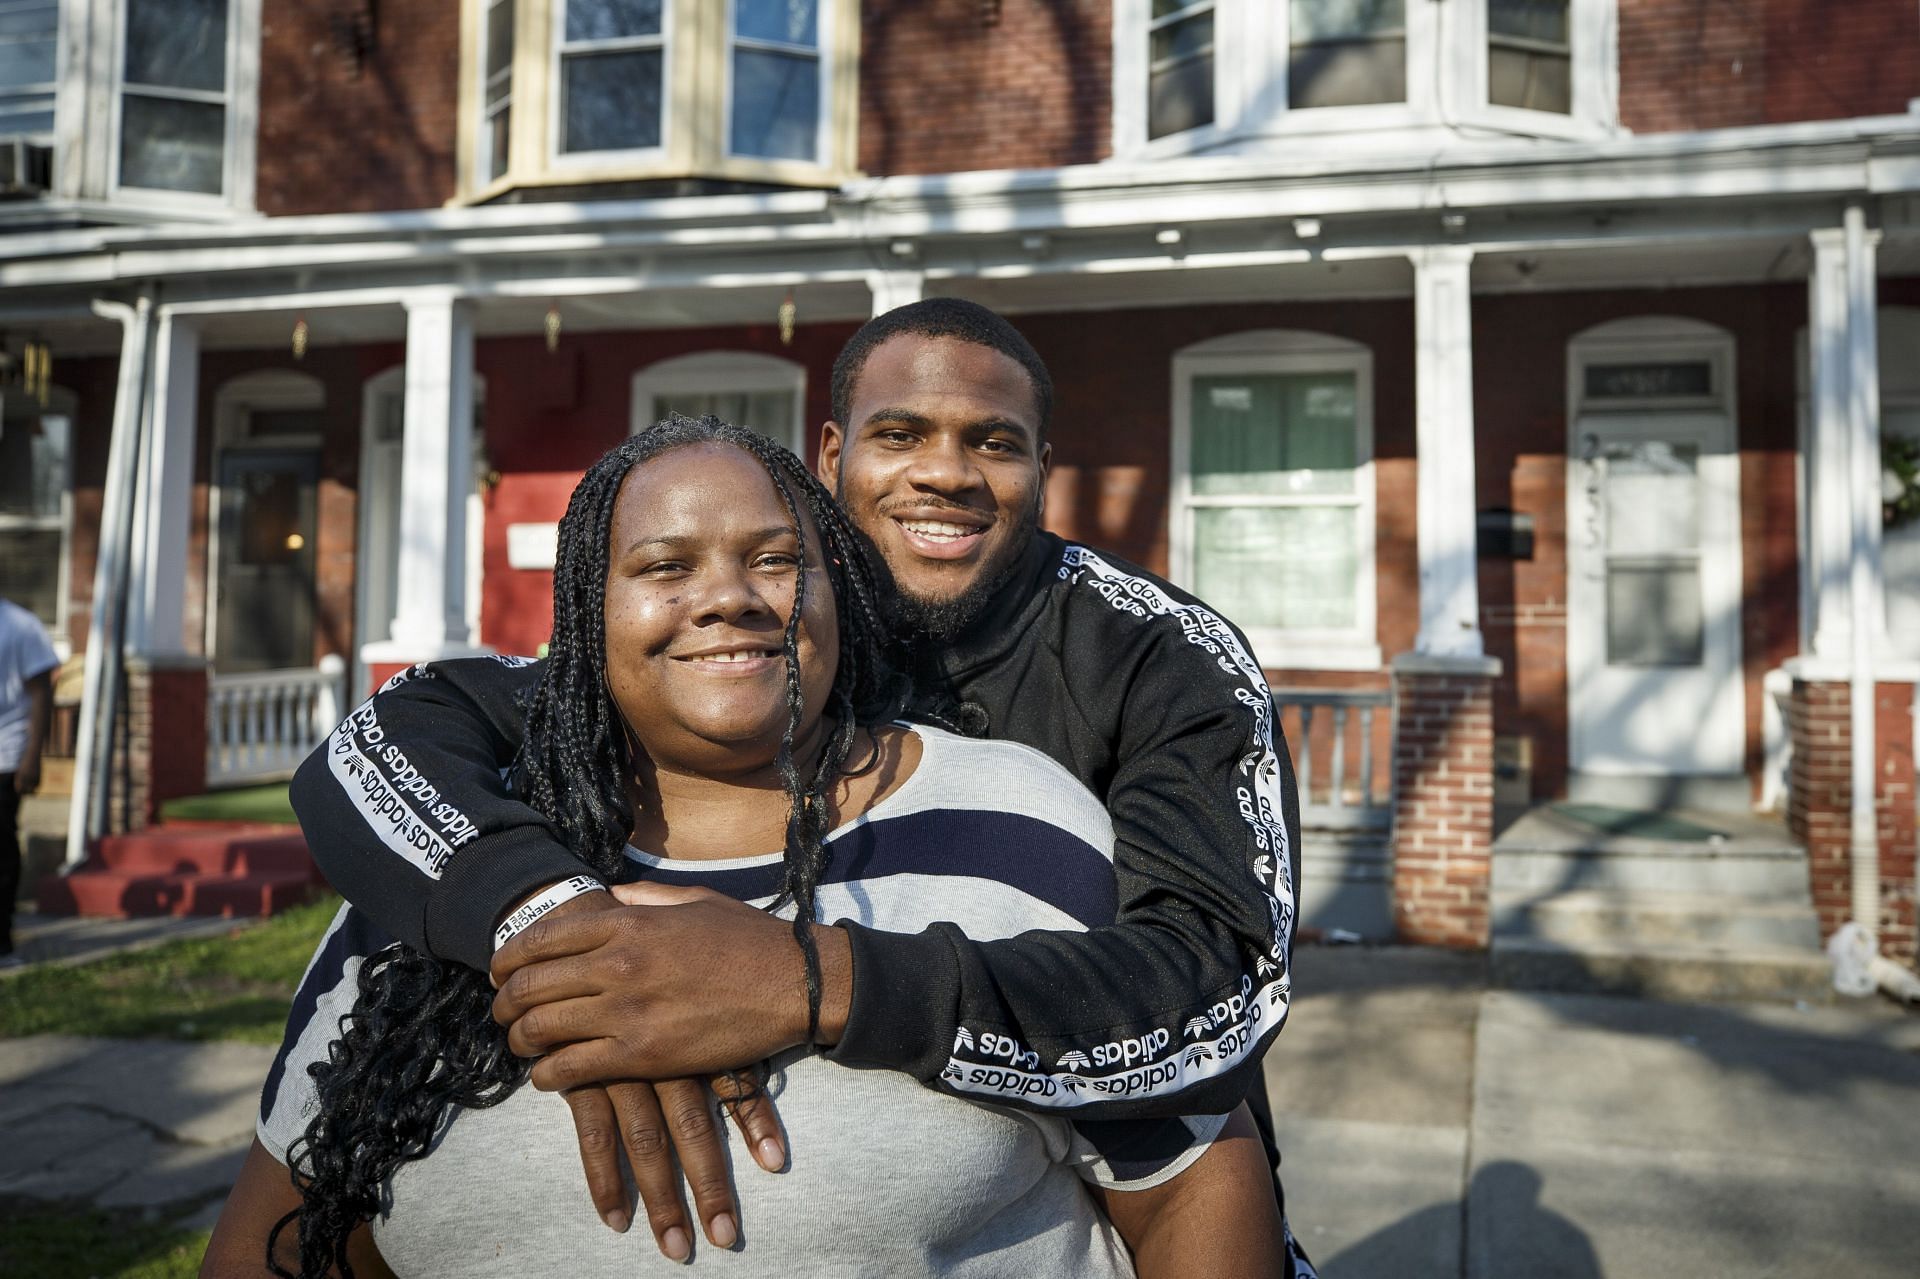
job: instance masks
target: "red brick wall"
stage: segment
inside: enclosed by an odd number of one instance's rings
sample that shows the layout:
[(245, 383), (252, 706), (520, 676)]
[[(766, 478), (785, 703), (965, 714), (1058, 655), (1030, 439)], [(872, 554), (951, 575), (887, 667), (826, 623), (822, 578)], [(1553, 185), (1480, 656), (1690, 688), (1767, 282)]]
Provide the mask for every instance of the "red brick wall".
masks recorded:
[(1908, 100), (1920, 96), (1920, 12), (1906, 0), (1621, 0), (1619, 20), (1620, 108), (1623, 124), (1638, 132), (1682, 131), (1906, 112)]
[[(1850, 692), (1846, 683), (1796, 681), (1787, 714), (1793, 749), (1789, 828), (1807, 846), (1812, 895), (1824, 940), (1852, 917)], [(1882, 682), (1875, 689), (1875, 804), (1881, 887), (1880, 949), (1884, 954), (1910, 962), (1915, 958), (1915, 761), (1913, 755), (1912, 684)]]
[(1501, 732), (1526, 735), (1533, 740), (1535, 796), (1563, 794), (1567, 771), (1565, 445), (1567, 428), (1566, 363), (1569, 341), (1595, 324), (1635, 316), (1681, 316), (1730, 330), (1736, 341), (1736, 420), (1741, 466), (1743, 595), (1742, 638), (1749, 772), (1757, 778), (1762, 760), (1762, 679), (1798, 650), (1795, 459), (1796, 402), (1794, 342), (1805, 319), (1805, 290), (1800, 284), (1654, 292), (1494, 295), (1475, 297), (1475, 382), (1478, 503), (1481, 507), (1506, 506), (1536, 517), (1536, 543), (1532, 561), (1481, 560), (1479, 586), (1488, 652), (1504, 662), (1494, 699)]
[(308, 0), (263, 0), (261, 49), (257, 195), (258, 209), (271, 215), (421, 208), (441, 205), (454, 194), (459, 60), (460, 0), (419, 0), (363, 6), (377, 14), (376, 45), (358, 70), (336, 37), (336, 23), (364, 8), (355, 0), (320, 5)]
[(123, 808), (119, 794), (110, 807), (110, 830), (139, 830), (158, 821), (160, 805), (169, 800), (203, 793), (206, 789), (206, 738), (207, 670), (198, 664), (151, 666), (143, 662), (130, 662), (127, 671), (127, 748), (130, 789)]
[(1397, 717), (1394, 765), (1393, 898), (1396, 928), (1403, 941), (1479, 949), (1488, 945), (1492, 823), (1492, 756), (1494, 720), (1490, 679), (1482, 676), (1401, 673), (1395, 672)]
[(1011, 168), (1042, 168), (1097, 161), (1109, 154), (1111, 137), (1111, 0), (866, 0), (862, 5), (859, 144), (860, 168), (875, 175)]

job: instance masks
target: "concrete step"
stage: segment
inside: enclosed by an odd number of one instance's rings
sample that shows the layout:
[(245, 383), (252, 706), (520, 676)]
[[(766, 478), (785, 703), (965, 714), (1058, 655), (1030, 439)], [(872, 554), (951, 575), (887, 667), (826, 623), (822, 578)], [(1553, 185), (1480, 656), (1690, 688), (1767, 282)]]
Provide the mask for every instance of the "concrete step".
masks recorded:
[(1303, 831), (1301, 861), (1301, 926), (1312, 929), (1348, 931), (1373, 940), (1389, 940), (1393, 935), (1391, 903), (1391, 854), (1384, 837), (1376, 833), (1315, 829)]
[(41, 914), (131, 918), (162, 915), (244, 917), (266, 916), (310, 898), (318, 889), (316, 877), (309, 872), (277, 872), (233, 875), (181, 874), (132, 872), (91, 865), (64, 876), (51, 876), (41, 880), (36, 903)]
[(1651, 841), (1617, 841), (1605, 848), (1549, 848), (1497, 845), (1492, 858), (1491, 889), (1497, 898), (1537, 897), (1584, 890), (1658, 894), (1688, 894), (1762, 902), (1805, 903), (1810, 895), (1805, 852), (1796, 846), (1674, 844)]
[(138, 832), (99, 839), (94, 858), (103, 866), (129, 872), (227, 874), (306, 871), (312, 864), (299, 828), (273, 824), (240, 825), (217, 823), (171, 823)]
[(1774, 946), (1818, 952), (1820, 943), (1817, 915), (1804, 901), (1751, 901), (1718, 895), (1660, 894), (1597, 890), (1581, 890), (1540, 897), (1495, 897), (1492, 904), (1492, 926), (1495, 937), (1532, 937), (1574, 946), (1621, 941), (1661, 945)]
[(1796, 947), (1749, 945), (1720, 946), (1617, 942), (1586, 942), (1576, 946), (1537, 937), (1495, 936), (1490, 949), (1490, 974), (1494, 984), (1515, 989), (1614, 994), (1682, 1001), (1826, 1002), (1832, 998), (1831, 966), (1823, 954)]

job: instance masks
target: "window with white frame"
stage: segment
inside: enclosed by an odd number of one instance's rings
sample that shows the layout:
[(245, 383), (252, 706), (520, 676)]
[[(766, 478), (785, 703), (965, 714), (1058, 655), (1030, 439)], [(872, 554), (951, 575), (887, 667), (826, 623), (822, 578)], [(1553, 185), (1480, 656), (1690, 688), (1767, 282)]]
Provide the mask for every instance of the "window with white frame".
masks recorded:
[(466, 10), (461, 149), (462, 185), (467, 198), (489, 199), (513, 187), (688, 177), (830, 186), (854, 171), (859, 0), (463, 0)]
[(1317, 334), (1270, 330), (1218, 339), (1180, 352), (1174, 360), (1174, 486), (1171, 537), (1175, 578), (1247, 632), (1264, 666), (1373, 669), (1380, 661), (1375, 632), (1371, 353), (1357, 344)]
[(70, 520), (69, 492), (73, 444), (73, 400), (69, 393), (55, 389), (44, 407), (37, 397), (10, 390), (0, 400), (0, 595), (33, 612), (50, 630), (59, 633), (64, 627), (68, 539)]
[(219, 196), (224, 191), (228, 126), (230, 0), (126, 0), (121, 69), (118, 186)]
[(665, 0), (556, 0), (560, 12), (555, 49), (560, 106), (556, 114), (558, 153), (642, 151), (659, 147), (662, 138), (668, 13)]
[(1407, 0), (1290, 0), (1287, 90), (1289, 105), (1295, 109), (1401, 102), (1407, 101)]
[(1593, 136), (1617, 131), (1617, 0), (1251, 0), (1116, 0), (1114, 29), (1113, 154), (1119, 158), (1209, 150), (1248, 150), (1283, 141), (1292, 154), (1305, 136), (1342, 135), (1342, 149), (1369, 135), (1383, 148), (1405, 147), (1410, 129), (1445, 133), (1474, 130), (1554, 136)]
[(663, 360), (638, 372), (633, 378), (632, 429), (635, 433), (673, 413), (689, 417), (712, 415), (761, 433), (805, 459), (804, 399), (807, 374), (803, 366), (774, 356), (747, 352), (705, 352)]
[(58, 0), (0, 0), (0, 137), (50, 140), (53, 133), (57, 77)]
[(516, 0), (487, 0), (481, 34), (481, 116), (478, 139), (478, 162), (483, 180), (491, 181), (503, 175), (507, 170), (512, 113), (514, 31)]

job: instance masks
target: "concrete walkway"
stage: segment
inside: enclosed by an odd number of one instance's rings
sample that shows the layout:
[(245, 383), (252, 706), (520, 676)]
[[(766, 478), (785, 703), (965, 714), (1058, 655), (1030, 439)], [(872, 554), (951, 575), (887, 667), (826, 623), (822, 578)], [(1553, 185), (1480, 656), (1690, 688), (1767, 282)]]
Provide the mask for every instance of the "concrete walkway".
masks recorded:
[[(1707, 1279), (1820, 1274), (1913, 1279), (1920, 1239), (1920, 1017), (1878, 1002), (1816, 1008), (1672, 1005), (1595, 996), (1535, 995), (1485, 989), (1483, 959), (1428, 951), (1306, 948), (1299, 953), (1295, 981), (1304, 993), (1267, 1066), (1286, 1162), (1290, 1217), (1328, 1279), (1619, 1279), (1667, 1273)], [(184, 1211), (211, 1222), (248, 1143), (270, 1049), (244, 1045), (114, 1041), (49, 1036), (0, 1042), (0, 1201), (73, 1200)]]
[(1668, 1004), (1597, 996), (1541, 995), (1484, 989), (1480, 959), (1418, 951), (1302, 950), (1295, 985), (1305, 992), (1267, 1065), (1285, 1162), (1290, 1218), (1328, 1279), (1627, 1279), (1677, 1273), (1702, 1278), (1834, 1274), (1912, 1279), (1920, 1267), (1920, 1017), (1877, 1001), (1825, 1007)]

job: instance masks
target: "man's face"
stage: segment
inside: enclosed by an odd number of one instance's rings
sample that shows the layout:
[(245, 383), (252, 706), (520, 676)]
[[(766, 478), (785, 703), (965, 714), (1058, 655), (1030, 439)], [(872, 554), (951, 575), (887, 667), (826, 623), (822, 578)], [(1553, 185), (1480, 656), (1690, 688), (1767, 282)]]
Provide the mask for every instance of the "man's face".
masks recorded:
[(902, 601), (905, 626), (940, 639), (951, 638), (970, 621), (1010, 572), (1038, 526), (1051, 450), (1039, 442), (1038, 410), (1032, 381), (1021, 364), (996, 350), (958, 339), (902, 334), (874, 348), (856, 380), (846, 422), (825, 424), (818, 472), (886, 562)]

